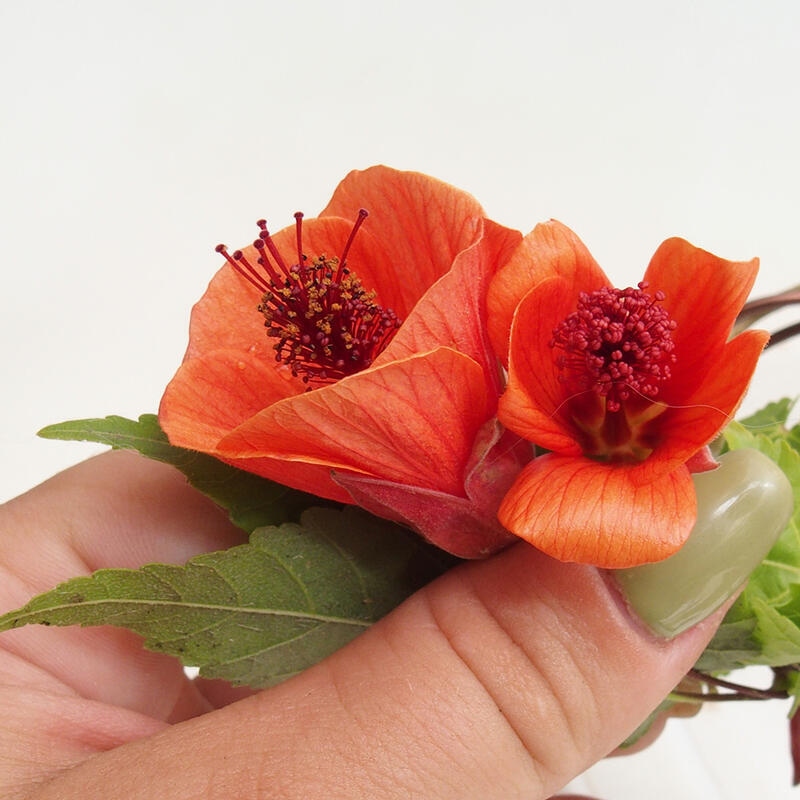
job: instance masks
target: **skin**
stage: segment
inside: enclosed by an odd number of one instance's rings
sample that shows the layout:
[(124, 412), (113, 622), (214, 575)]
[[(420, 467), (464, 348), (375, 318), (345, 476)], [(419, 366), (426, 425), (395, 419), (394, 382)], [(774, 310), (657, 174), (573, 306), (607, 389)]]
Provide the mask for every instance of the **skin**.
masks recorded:
[[(0, 635), (0, 798), (34, 800), (191, 799), (206, 800), (410, 798), (476, 800), (544, 800), (594, 762), (611, 752), (689, 669), (713, 633), (719, 614), (669, 642), (653, 638), (626, 610), (603, 576), (591, 568), (553, 561), (524, 543), (483, 562), (467, 564), (426, 587), (348, 646), (296, 678), (267, 691), (234, 690), (218, 682), (189, 681), (174, 660), (141, 650), (135, 637), (117, 629), (25, 628)], [(133, 567), (152, 561), (179, 563), (200, 552), (231, 546), (243, 537), (208, 500), (192, 490), (174, 469), (115, 451), (68, 470), (0, 508), (0, 598), (5, 611), (61, 580), (105, 566)]]

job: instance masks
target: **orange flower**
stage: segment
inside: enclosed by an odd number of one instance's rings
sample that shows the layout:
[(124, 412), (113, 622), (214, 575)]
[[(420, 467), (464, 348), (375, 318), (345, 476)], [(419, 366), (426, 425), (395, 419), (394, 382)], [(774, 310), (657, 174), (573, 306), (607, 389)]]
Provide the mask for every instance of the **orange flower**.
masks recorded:
[(211, 454), (238, 467), (322, 497), (363, 506), (374, 513), (410, 525), (439, 546), (464, 558), (487, 554), (513, 539), (497, 522), (496, 510), (504, 493), (528, 456), (511, 446), (495, 418), (501, 381), (486, 331), (485, 295), (491, 278), (522, 237), (485, 219), (478, 203), (468, 194), (423, 175), (375, 167), (347, 175), (318, 219), (304, 220), (296, 214), (296, 224), (271, 236), (263, 221), (255, 245), (230, 254), (220, 246), (226, 262), (192, 312), (189, 346), (183, 363), (164, 393), (159, 410), (160, 423), (173, 444)]
[(501, 505), (498, 518), (509, 530), (557, 559), (617, 568), (663, 559), (681, 546), (694, 524), (697, 510), (689, 466), (703, 467), (704, 448), (730, 419), (741, 400), (768, 334), (750, 330), (728, 341), (733, 324), (755, 280), (759, 262), (736, 263), (722, 260), (679, 239), (666, 240), (656, 252), (638, 289), (615, 290), (583, 244), (568, 228), (554, 221), (538, 226), (525, 238), (492, 283), (488, 296), (490, 333), (498, 352), (507, 354), (508, 384), (499, 406), (499, 419), (508, 429), (549, 452), (532, 460), (522, 471)]

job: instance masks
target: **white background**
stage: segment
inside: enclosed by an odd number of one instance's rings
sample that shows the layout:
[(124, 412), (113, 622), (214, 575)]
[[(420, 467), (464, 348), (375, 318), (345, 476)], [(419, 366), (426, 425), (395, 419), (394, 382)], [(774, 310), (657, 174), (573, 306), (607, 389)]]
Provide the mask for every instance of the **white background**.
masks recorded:
[[(220, 240), (236, 246), (252, 239), (255, 219), (266, 216), (279, 228), (298, 208), (313, 216), (348, 170), (379, 163), (431, 173), (476, 194), (491, 217), (526, 232), (542, 219), (557, 217), (577, 231), (618, 285), (635, 284), (660, 240), (676, 234), (730, 259), (763, 258), (758, 294), (800, 283), (796, 243), (800, 219), (800, 4), (795, 1), (549, 2), (329, 2), (34, 0), (27, 3), (0, 0), (0, 336), (2, 367), (0, 501), (96, 451), (92, 446), (37, 440), (36, 429), (63, 419), (153, 411), (185, 348), (188, 312), (219, 264), (212, 247)], [(791, 790), (783, 705), (714, 708), (691, 721), (674, 723), (659, 743), (641, 756), (604, 762), (575, 785), (606, 800), (784, 798), (800, 796)], [(746, 407), (800, 392), (799, 347), (788, 344), (765, 354)]]

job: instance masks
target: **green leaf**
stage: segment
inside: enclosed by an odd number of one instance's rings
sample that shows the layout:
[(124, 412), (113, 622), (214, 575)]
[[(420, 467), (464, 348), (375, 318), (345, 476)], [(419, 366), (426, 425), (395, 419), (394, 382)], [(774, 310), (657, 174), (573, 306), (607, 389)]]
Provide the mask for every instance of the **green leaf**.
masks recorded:
[(787, 443), (794, 449), (800, 451), (800, 424), (796, 425), (787, 432), (785, 437)]
[(624, 741), (619, 744), (618, 748), (623, 751), (634, 746), (650, 729), (660, 716), (671, 708), (675, 703), (668, 697), (654, 710), (650, 714)]
[(118, 416), (70, 421), (52, 425), (39, 431), (39, 436), (50, 439), (88, 441), (104, 444), (116, 449), (132, 449), (149, 458), (173, 465), (183, 473), (192, 485), (227, 510), (233, 523), (249, 532), (259, 527), (296, 519), (303, 509), (324, 503), (318, 498), (289, 488), (230, 466), (211, 456), (171, 445), (160, 427), (156, 414), (144, 414), (137, 421)]
[(248, 544), (192, 558), (185, 566), (153, 564), (137, 569), (104, 569), (66, 582), (0, 618), (0, 631), (32, 624), (55, 625), (112, 625), (124, 627), (144, 636), (146, 648), (174, 655), (187, 665), (200, 667), (200, 675), (258, 688), (278, 682), (310, 666), (352, 639), (416, 590), (454, 564), (454, 560), (401, 527), (351, 507), (342, 510), (317, 508), (304, 511), (300, 522), (255, 530)]
[(770, 403), (762, 409), (749, 416), (737, 422), (753, 434), (765, 435), (771, 438), (783, 438), (786, 434), (785, 426), (789, 415), (795, 404), (795, 399), (785, 398)]
[(755, 637), (762, 645), (762, 659), (771, 666), (783, 666), (797, 662), (800, 651), (800, 629), (786, 613), (786, 607), (780, 610), (759, 598), (754, 598), (753, 603), (757, 621)]
[(760, 663), (761, 647), (753, 637), (756, 621), (753, 616), (737, 619), (730, 611), (694, 667), (702, 672), (715, 673), (726, 673), (747, 665)]

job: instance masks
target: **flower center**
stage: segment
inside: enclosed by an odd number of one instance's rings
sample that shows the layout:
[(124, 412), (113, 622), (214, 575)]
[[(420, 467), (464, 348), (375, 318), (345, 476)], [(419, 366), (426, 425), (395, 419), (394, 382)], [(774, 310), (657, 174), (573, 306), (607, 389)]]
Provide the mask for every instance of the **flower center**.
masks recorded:
[(223, 244), (216, 248), (235, 270), (263, 293), (257, 310), (264, 316), (268, 337), (275, 338), (276, 360), (289, 366), (293, 375), (312, 387), (328, 384), (367, 368), (389, 343), (402, 322), (394, 311), (375, 302), (376, 293), (365, 288), (355, 273), (347, 265), (346, 258), (356, 234), (368, 213), (362, 208), (339, 258), (325, 255), (310, 258), (302, 252), (302, 213), (295, 214), (296, 228), (297, 263), (288, 266), (274, 243), (264, 220), (258, 221), (259, 237), (253, 243), (259, 255), (254, 265), (239, 249), (230, 256)]
[(670, 365), (675, 361), (672, 332), (677, 325), (658, 303), (664, 300), (664, 292), (646, 293), (647, 283), (640, 282), (637, 289), (630, 288), (622, 289), (606, 288), (579, 295), (578, 308), (554, 329), (551, 347), (562, 352), (555, 360), (562, 373), (561, 378), (577, 391), (591, 391), (604, 398), (607, 411), (618, 412), (633, 392), (649, 400), (656, 397), (662, 384), (671, 377)]

